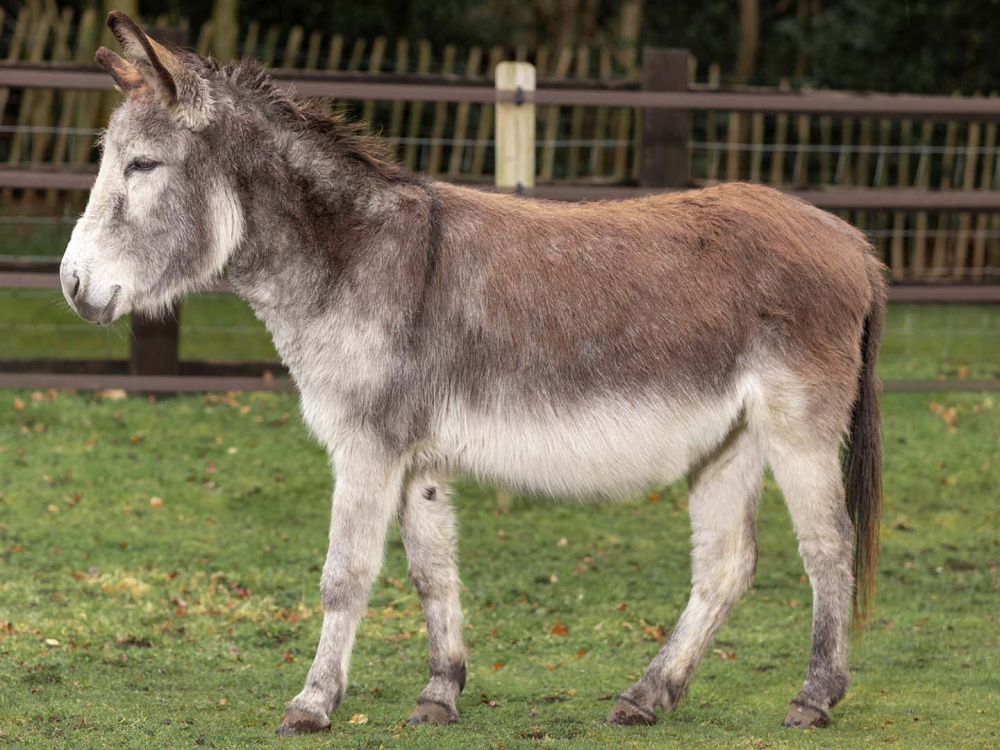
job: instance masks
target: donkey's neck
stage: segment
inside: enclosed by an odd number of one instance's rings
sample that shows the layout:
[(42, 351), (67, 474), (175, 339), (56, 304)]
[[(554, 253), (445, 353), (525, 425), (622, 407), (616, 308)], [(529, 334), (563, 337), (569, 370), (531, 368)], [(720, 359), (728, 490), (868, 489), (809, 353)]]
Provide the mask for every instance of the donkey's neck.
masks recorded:
[(282, 358), (299, 380), (319, 348), (327, 349), (332, 336), (346, 328), (371, 326), (388, 331), (404, 329), (422, 295), (430, 242), (431, 188), (402, 170), (390, 179), (362, 164), (309, 150), (308, 143), (293, 141), (281, 159), (273, 157), (245, 183), (252, 185), (241, 194), (246, 227), (244, 241), (227, 266), (227, 277), (239, 295), (247, 301), (267, 327)]

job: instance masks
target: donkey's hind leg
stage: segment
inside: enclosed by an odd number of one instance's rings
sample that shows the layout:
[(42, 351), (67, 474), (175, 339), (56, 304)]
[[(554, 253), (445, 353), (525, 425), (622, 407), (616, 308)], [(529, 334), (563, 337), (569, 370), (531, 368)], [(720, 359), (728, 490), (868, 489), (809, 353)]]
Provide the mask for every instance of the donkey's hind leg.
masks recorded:
[(641, 679), (622, 693), (607, 718), (610, 723), (619, 725), (651, 724), (656, 721), (655, 708), (673, 709), (684, 694), (702, 654), (731, 609), (749, 585), (756, 567), (756, 530), (757, 500), (761, 486), (764, 462), (761, 448), (754, 434), (745, 426), (739, 426), (715, 453), (690, 478), (689, 504), (693, 539), (692, 566), (692, 592), (688, 603), (669, 639), (651, 663)]
[(846, 507), (838, 440), (832, 437), (820, 437), (805, 430), (793, 435), (782, 429), (778, 435), (768, 435), (768, 459), (776, 480), (784, 495), (799, 542), (799, 551), (813, 589), (813, 626), (811, 655), (804, 685), (792, 702), (784, 725), (800, 727), (816, 727), (829, 725), (828, 709), (844, 695), (848, 684), (847, 642), (850, 605), (853, 584), (852, 561), (854, 530)]
[(409, 719), (410, 724), (430, 723), (447, 724), (458, 722), (456, 700), (464, 687), (466, 675), (465, 649), (462, 634), (462, 614), (459, 597), (460, 587), (457, 565), (457, 538), (455, 518), (444, 485), (428, 475), (414, 477), (407, 488), (399, 513), (399, 525), (408, 560), (409, 577), (417, 591), (426, 616), (429, 652), (430, 681), (420, 695)]

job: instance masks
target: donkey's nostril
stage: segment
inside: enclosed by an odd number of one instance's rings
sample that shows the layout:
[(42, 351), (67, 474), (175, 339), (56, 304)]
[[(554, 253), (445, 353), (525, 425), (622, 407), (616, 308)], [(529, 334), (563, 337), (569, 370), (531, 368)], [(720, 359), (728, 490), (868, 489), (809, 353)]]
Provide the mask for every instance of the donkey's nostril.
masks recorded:
[(73, 272), (73, 278), (71, 291), (70, 293), (71, 299), (75, 301), (78, 295), (80, 288), (80, 278), (77, 272)]

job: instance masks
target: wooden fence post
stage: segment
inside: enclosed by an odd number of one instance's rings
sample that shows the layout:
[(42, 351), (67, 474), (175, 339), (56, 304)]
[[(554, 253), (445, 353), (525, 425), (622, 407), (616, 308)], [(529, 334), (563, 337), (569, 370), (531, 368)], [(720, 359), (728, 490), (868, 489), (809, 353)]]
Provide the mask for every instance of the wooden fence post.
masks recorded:
[(179, 375), (179, 321), (180, 309), (179, 305), (174, 308), (173, 314), (166, 318), (154, 319), (139, 313), (133, 313), (131, 324), (132, 338), (129, 371), (131, 375)]
[[(498, 102), (496, 109), (496, 159), (495, 180), (498, 187), (521, 189), (534, 187), (535, 181), (535, 134), (536, 124), (534, 103), (529, 101)], [(495, 83), (497, 91), (531, 92), (535, 90), (536, 75), (534, 65), (522, 62), (501, 62), (496, 69)]]
[[(643, 187), (664, 187), (687, 188), (690, 182), (690, 165), (689, 144), (691, 119), (689, 111), (647, 108), (642, 111), (642, 152), (640, 180)], [(643, 52), (642, 69), (642, 89), (648, 91), (686, 91), (689, 85), (690, 54), (687, 50), (646, 48)]]

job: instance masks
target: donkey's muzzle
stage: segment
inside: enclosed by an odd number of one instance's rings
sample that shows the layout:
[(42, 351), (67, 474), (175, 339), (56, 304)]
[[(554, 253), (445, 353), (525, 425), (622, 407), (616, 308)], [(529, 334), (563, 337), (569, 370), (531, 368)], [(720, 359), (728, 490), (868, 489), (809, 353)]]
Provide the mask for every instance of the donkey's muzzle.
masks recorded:
[(95, 299), (92, 291), (81, 277), (77, 271), (61, 267), (60, 274), (60, 279), (62, 290), (67, 301), (76, 313), (86, 321), (103, 325), (111, 322), (115, 319), (119, 300), (121, 293), (121, 285), (116, 285), (112, 288), (110, 297), (103, 299)]

